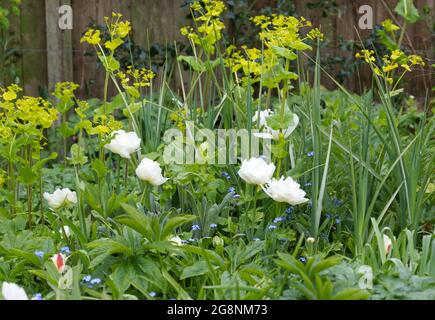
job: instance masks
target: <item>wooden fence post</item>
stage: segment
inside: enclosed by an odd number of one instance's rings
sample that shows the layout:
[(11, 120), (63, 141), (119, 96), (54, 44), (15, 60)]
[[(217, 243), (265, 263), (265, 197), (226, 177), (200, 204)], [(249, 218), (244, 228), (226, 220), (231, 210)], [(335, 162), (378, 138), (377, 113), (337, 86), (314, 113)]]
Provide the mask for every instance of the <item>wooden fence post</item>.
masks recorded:
[(30, 1), (22, 1), (21, 20), (21, 41), (22, 45), (21, 49), (22, 55), (22, 74), (24, 89), (24, 93), (27, 95), (38, 96), (41, 90), (47, 86), (47, 67), (46, 44), (45, 10), (45, 0), (34, 0)]
[(45, 0), (46, 29), (47, 43), (47, 64), (48, 86), (49, 93), (53, 92), (56, 82), (73, 81), (73, 61), (72, 34), (72, 30), (62, 30), (59, 26), (59, 9), (61, 5), (71, 5), (71, 0)]

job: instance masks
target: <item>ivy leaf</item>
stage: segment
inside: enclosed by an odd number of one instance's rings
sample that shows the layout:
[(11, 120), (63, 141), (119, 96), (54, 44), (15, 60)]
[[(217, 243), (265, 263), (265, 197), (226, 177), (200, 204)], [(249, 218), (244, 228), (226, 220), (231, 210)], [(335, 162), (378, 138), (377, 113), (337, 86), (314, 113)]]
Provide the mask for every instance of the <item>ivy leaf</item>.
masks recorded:
[(419, 13), (417, 9), (414, 5), (412, 0), (399, 0), (399, 1), (394, 11), (401, 16), (409, 23), (414, 23), (420, 19), (420, 17)]

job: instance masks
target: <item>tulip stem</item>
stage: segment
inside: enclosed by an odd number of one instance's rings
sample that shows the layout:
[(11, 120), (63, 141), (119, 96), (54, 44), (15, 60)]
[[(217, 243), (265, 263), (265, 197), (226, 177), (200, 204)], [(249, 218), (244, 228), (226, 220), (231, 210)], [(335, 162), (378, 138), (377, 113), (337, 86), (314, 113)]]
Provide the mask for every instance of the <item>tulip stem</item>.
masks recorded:
[(127, 182), (128, 172), (128, 168), (129, 164), (128, 159), (125, 159), (125, 165), (124, 180), (124, 186), (126, 190), (127, 188)]
[(62, 218), (63, 217), (61, 213), (59, 213), (59, 217), (61, 222), (61, 233), (62, 233), (64, 237), (66, 242), (73, 251), (74, 249), (74, 244), (72, 240), (72, 239), (69, 238), (64, 227), (65, 226), (64, 221)]
[(280, 178), (281, 164), (282, 159), (280, 158), (278, 158), (276, 173), (277, 180), (278, 179)]
[[(140, 202), (146, 209), (150, 210), (151, 209), (150, 207), (149, 198), (149, 193), (151, 192), (148, 187), (148, 185), (149, 184), (145, 183), (143, 189), (142, 195), (140, 201)], [(147, 199), (146, 197), (147, 195)]]
[(117, 161), (116, 164), (116, 192), (119, 193), (120, 189), (120, 173), (121, 161)]
[(45, 217), (44, 213), (43, 196), (42, 175), (43, 174), (39, 173), (39, 180), (40, 198), (40, 206), (41, 224), (44, 225), (45, 225)]
[(16, 198), (16, 186), (15, 179), (14, 166), (12, 161), (10, 161), (9, 164), (9, 172), (10, 190), (12, 190), (11, 209), (11, 216), (13, 217), (15, 216)]
[[(256, 216), (257, 202), (257, 198), (258, 190), (259, 186), (257, 184), (253, 189), (253, 210), (254, 216)], [(251, 230), (253, 231), (255, 226), (251, 226)], [(253, 235), (254, 234), (250, 235), (253, 236)]]
[[(28, 216), (28, 223), (30, 230), (32, 227), (32, 185), (29, 183), (27, 186), (27, 196)], [(32, 165), (32, 149), (31, 145), (28, 145), (27, 148), (27, 152), (28, 164), (30, 168)]]

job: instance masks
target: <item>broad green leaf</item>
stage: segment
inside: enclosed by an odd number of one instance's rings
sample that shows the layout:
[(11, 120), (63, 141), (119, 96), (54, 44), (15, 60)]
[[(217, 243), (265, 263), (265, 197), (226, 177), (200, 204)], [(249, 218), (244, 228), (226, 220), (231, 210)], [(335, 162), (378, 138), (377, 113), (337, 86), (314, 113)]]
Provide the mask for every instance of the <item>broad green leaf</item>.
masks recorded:
[(398, 4), (397, 5), (394, 10), (395, 12), (401, 16), (409, 23), (414, 23), (416, 22), (421, 18), (417, 9), (414, 5), (413, 0), (399, 0)]
[(114, 57), (108, 56), (103, 56), (102, 54), (98, 54), (99, 59), (103, 65), (105, 69), (109, 72), (113, 72), (119, 69), (120, 68), (120, 64)]
[(297, 40), (290, 43), (290, 47), (293, 49), (302, 51), (307, 50), (312, 50), (312, 47), (300, 40)]
[(107, 168), (103, 162), (99, 159), (94, 159), (91, 164), (91, 166), (92, 168), (99, 178), (102, 178), (106, 176), (107, 172)]
[(201, 72), (206, 71), (206, 68), (202, 62), (193, 56), (187, 56), (181, 55), (176, 59), (179, 61), (183, 61), (187, 63), (194, 71)]
[(203, 261), (199, 261), (192, 265), (185, 268), (184, 269), (180, 277), (180, 281), (181, 280), (202, 275), (207, 274), (205, 273), (209, 272), (209, 268), (207, 262), (202, 260)]
[(21, 167), (19, 171), (19, 175), (18, 180), (24, 184), (28, 185), (32, 184), (36, 181), (37, 177), (36, 173), (33, 171), (31, 167), (25, 166), (23, 167)]
[(294, 120), (294, 114), (286, 109), (286, 111), (283, 118), (279, 111), (275, 114), (268, 117), (266, 119), (267, 126), (273, 129), (274, 130), (278, 130), (282, 129), (284, 130), (290, 127), (292, 124)]
[(89, 157), (85, 156), (85, 152), (84, 148), (82, 148), (77, 144), (73, 144), (71, 147), (70, 151), (71, 153), (71, 157), (66, 159), (72, 164), (75, 165), (83, 165), (87, 163)]
[(194, 221), (197, 217), (193, 215), (181, 215), (169, 219), (164, 226), (162, 234), (162, 238), (164, 239), (174, 232), (176, 228), (184, 224)]
[(367, 300), (370, 296), (368, 292), (364, 290), (357, 288), (346, 288), (337, 293), (333, 298), (335, 300)]
[(297, 58), (297, 54), (290, 50), (289, 49), (276, 46), (271, 46), (272, 50), (273, 53), (278, 56), (281, 57), (291, 60), (295, 60)]
[(144, 236), (147, 240), (152, 241), (154, 236), (154, 232), (153, 232), (151, 224), (151, 218), (140, 212), (135, 208), (127, 204), (121, 202), (121, 206), (127, 214), (127, 216), (121, 216), (116, 218), (117, 221), (135, 230)]
[(110, 40), (105, 42), (105, 47), (110, 50), (113, 51), (121, 45), (123, 44), (123, 40), (120, 38), (116, 38), (112, 40)]

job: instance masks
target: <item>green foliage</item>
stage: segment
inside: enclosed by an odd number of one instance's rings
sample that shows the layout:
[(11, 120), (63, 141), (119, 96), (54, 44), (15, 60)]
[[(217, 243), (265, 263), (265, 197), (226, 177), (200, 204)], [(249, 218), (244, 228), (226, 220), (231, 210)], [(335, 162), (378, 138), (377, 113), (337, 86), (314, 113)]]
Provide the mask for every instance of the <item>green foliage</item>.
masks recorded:
[[(192, 53), (178, 54), (176, 61), (181, 88), (173, 88), (173, 66), (166, 65), (158, 84), (150, 70), (128, 64), (123, 52), (129, 44), (130, 24), (114, 13), (105, 30), (91, 29), (82, 40), (96, 48), (106, 75), (104, 99), (78, 100), (74, 91), (79, 87), (71, 83), (60, 83), (53, 94), (53, 108), (46, 100), (20, 97), (18, 86), (0, 89), (0, 281), (14, 282), (23, 287), (29, 297), (40, 292), (45, 299), (248, 299), (434, 299), (435, 272), (434, 205), (434, 124), (429, 105), (420, 111), (414, 98), (396, 99), (405, 92), (397, 76), (394, 87), (374, 51), (367, 60), (373, 71), (373, 86), (362, 95), (353, 94), (323, 69), (319, 30), (312, 29), (309, 39), (298, 30), (308, 26), (307, 20), (276, 16), (271, 29), (267, 16), (255, 19), (267, 41), (260, 49), (225, 50), (225, 39), (186, 29), (193, 43)], [(210, 163), (210, 156), (221, 150), (207, 150), (207, 141), (185, 138), (189, 131), (199, 129), (257, 130), (271, 140), (261, 140), (260, 147), (271, 147), (272, 178), (260, 185), (249, 184), (240, 172), (240, 163)], [(178, 129), (180, 148), (193, 148), (199, 162), (180, 164), (164, 160), (164, 136), (168, 129)], [(301, 59), (301, 51), (315, 49), (314, 77), (310, 80)], [(385, 24), (383, 37), (400, 48), (393, 26)], [(280, 177), (293, 179), (273, 191), (279, 195), (263, 191)], [(329, 92), (321, 86), (322, 75), (329, 77), (340, 89)], [(248, 144), (226, 140), (238, 154)], [(114, 85), (118, 95), (110, 100), (108, 93), (110, 80)], [(200, 19), (204, 2), (195, 6), (195, 21)], [(43, 112), (48, 110), (53, 122), (48, 125)], [(208, 8), (207, 12), (220, 21), (216, 10)], [(262, 169), (253, 168), (247, 174), (263, 174)], [(326, 9), (324, 0), (310, 4)], [(55, 151), (63, 151), (63, 162)], [(129, 145), (125, 154), (119, 150)], [(398, 53), (388, 52), (389, 59)], [(230, 8), (237, 4), (228, 0)]]

